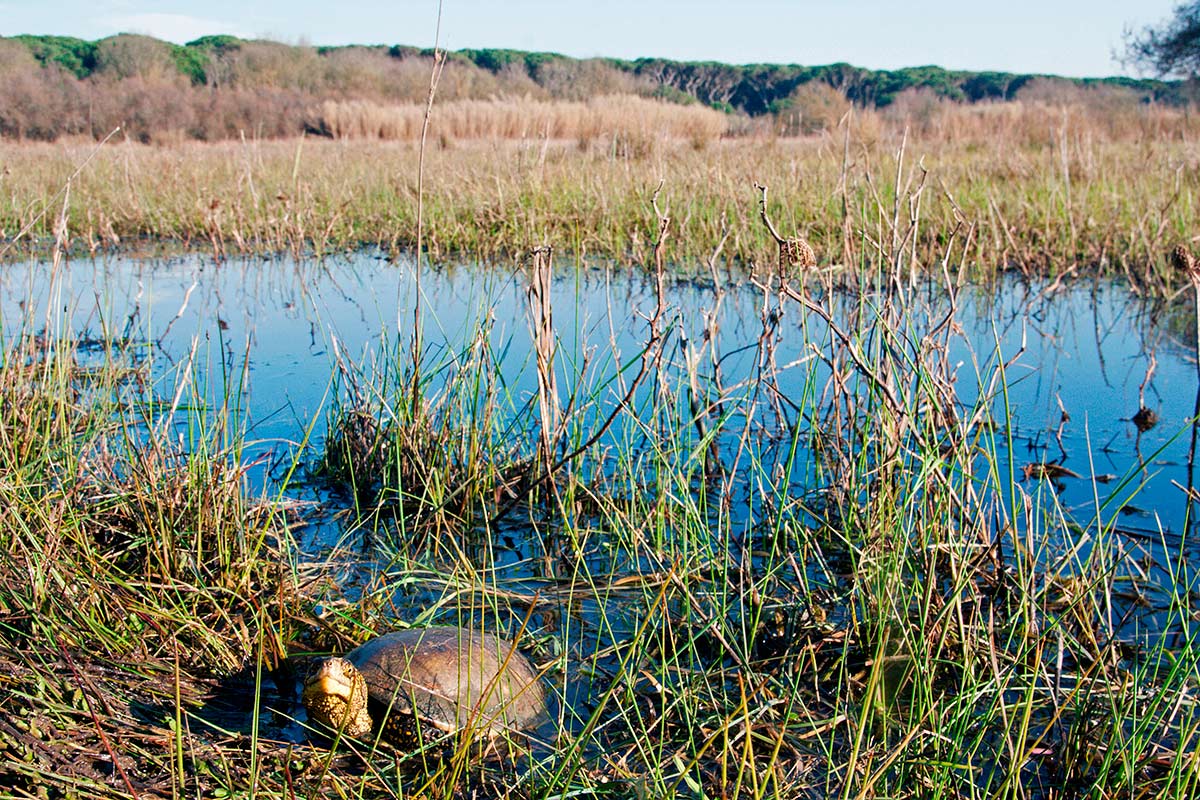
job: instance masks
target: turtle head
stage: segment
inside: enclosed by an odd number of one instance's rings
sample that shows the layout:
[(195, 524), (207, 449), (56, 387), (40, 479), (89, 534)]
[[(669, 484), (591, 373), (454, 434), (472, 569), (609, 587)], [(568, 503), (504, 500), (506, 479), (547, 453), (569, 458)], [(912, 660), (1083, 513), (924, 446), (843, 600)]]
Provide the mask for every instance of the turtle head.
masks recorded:
[(372, 725), (368, 709), (368, 690), (365, 678), (351, 662), (344, 658), (332, 657), (318, 662), (310, 672), (305, 681), (302, 697), (308, 718), (334, 729), (343, 730), (346, 735), (354, 737), (362, 736), (370, 732)]

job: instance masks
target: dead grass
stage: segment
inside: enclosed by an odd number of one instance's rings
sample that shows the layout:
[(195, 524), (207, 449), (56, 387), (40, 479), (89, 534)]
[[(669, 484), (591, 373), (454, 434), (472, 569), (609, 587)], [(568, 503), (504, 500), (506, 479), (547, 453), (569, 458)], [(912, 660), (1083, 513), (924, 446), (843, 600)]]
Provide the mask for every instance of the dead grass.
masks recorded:
[[(431, 135), (444, 141), (477, 140), (572, 140), (590, 141), (605, 137), (644, 140), (650, 142), (678, 140), (706, 144), (719, 138), (728, 130), (728, 116), (701, 105), (682, 106), (630, 95), (599, 96), (585, 101), (553, 101), (528, 98), (452, 101), (436, 105), (431, 122)], [(419, 141), (425, 110), (425, 104), (386, 105), (363, 100), (329, 101), (323, 102), (314, 113), (313, 127), (337, 139), (366, 139)]]
[[(1145, 112), (1142, 130), (1115, 141), (1071, 111), (1000, 106), (956, 110), (928, 134), (905, 134), (873, 115), (852, 115), (833, 133), (800, 139), (762, 137), (719, 139), (700, 149), (693, 146), (711, 133), (709, 112), (697, 109), (700, 128), (675, 127), (671, 137), (656, 133), (658, 105), (614, 99), (606, 112), (584, 104), (451, 104), (435, 109), (433, 146), (427, 154), (424, 246), (435, 260), (461, 256), (499, 259), (549, 241), (562, 253), (648, 266), (656, 227), (649, 199), (659, 183), (674, 229), (662, 255), (680, 271), (698, 268), (728, 232), (722, 257), (734, 263), (770, 262), (774, 246), (755, 214), (753, 181), (771, 186), (772, 214), (784, 237), (802, 236), (816, 248), (821, 265), (901, 266), (914, 271), (941, 270), (949, 233), (959, 232), (951, 266), (984, 275), (1007, 269), (1050, 274), (1087, 270), (1126, 275), (1141, 285), (1161, 286), (1169, 247), (1197, 236), (1200, 147), (1192, 129), (1174, 116)], [(417, 145), (408, 141), (302, 139), (149, 146), (123, 142), (104, 146), (70, 187), (69, 220), (75, 251), (166, 242), (211, 248), (216, 254), (330, 251), (372, 244), (396, 251), (415, 246)], [(47, 212), (70, 175), (96, 148), (90, 142), (63, 144), (0, 144), (0, 229), (7, 238), (28, 230), (24, 243), (0, 245), (8, 257), (52, 234)], [(589, 113), (616, 118), (624, 101), (648, 115), (623, 134), (581, 135), (594, 130)], [(505, 134), (527, 138), (457, 140), (435, 126), (458, 119), (480, 135)], [(368, 110), (350, 111), (347, 131), (361, 124)], [(891, 234), (902, 227), (913, 229), (901, 248)], [(520, 107), (546, 113), (540, 121), (523, 119)], [(405, 112), (406, 137), (417, 123), (416, 113)], [(670, 109), (671, 125), (686, 119)], [(570, 131), (579, 139), (555, 138)]]

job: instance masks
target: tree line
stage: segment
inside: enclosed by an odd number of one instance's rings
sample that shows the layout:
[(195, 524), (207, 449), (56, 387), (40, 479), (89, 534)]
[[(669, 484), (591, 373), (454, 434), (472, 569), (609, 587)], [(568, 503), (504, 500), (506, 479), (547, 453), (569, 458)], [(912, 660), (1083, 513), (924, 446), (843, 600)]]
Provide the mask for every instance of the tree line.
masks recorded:
[[(132, 136), (147, 140), (169, 138), (221, 139), (242, 135), (283, 136), (322, 131), (311, 110), (322, 101), (353, 99), (388, 105), (423, 101), (434, 52), (405, 45), (317, 47), (208, 35), (182, 46), (135, 34), (121, 34), (92, 42), (71, 37), (26, 35), (0, 38), (0, 137), (46, 139), (75, 134), (102, 136), (119, 124)], [(666, 59), (577, 59), (555, 53), (497, 49), (467, 49), (449, 53), (438, 93), (440, 100), (507, 97), (580, 100), (615, 94), (633, 94), (683, 104), (699, 103), (748, 118), (798, 116), (814, 103), (829, 105), (829, 96), (861, 107), (883, 108), (921, 96), (958, 104), (1015, 100), (1034, 92), (1074, 99), (1094, 97), (1179, 105), (1192, 101), (1193, 81), (1129, 78), (1073, 79), (1025, 74), (959, 71), (932, 66), (874, 71), (844, 63), (820, 66), (675, 61)]]

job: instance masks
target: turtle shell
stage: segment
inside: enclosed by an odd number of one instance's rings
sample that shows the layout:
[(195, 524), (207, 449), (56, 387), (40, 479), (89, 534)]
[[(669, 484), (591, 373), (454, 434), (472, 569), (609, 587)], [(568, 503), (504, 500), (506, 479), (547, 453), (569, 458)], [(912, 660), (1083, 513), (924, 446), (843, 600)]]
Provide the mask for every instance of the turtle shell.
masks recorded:
[(495, 735), (506, 731), (533, 728), (545, 715), (545, 693), (534, 667), (511, 643), (493, 635), (464, 628), (447, 626), (405, 630), (382, 635), (350, 651), (345, 656), (366, 679), (373, 723), (383, 727), (385, 739), (408, 742), (419, 737), (416, 732), (427, 725), (446, 733), (467, 729), (474, 735)]

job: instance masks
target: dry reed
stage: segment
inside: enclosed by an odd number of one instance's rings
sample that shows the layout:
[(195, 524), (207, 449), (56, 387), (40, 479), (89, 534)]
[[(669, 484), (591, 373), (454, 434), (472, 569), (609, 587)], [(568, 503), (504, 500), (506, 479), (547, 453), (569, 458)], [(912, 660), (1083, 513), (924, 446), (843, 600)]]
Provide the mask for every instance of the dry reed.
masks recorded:
[[(844, 118), (837, 133), (791, 139), (763, 135), (711, 140), (729, 119), (707, 109), (672, 106), (629, 97), (556, 105), (533, 100), (447, 103), (434, 110), (431, 133), (441, 147), (429, 148), (423, 207), (423, 249), (436, 260), (461, 255), (489, 258), (513, 256), (542, 241), (554, 242), (557, 252), (649, 265), (655, 232), (646, 222), (652, 187), (663, 181), (663, 199), (675, 208), (672, 236), (660, 254), (677, 269), (702, 263), (728, 231), (725, 259), (743, 263), (774, 261), (776, 245), (747, 201), (754, 180), (772, 187), (770, 213), (781, 229), (805, 239), (833, 265), (888, 263), (901, 244), (910, 272), (941, 266), (949, 231), (969, 231), (959, 263), (990, 272), (1007, 269), (1054, 273), (1086, 268), (1122, 274), (1141, 284), (1171, 284), (1164, 258), (1171, 243), (1192, 235), (1200, 187), (1200, 150), (1192, 122), (1179, 112), (1150, 106), (1128, 111), (1130, 122), (1114, 130), (1081, 108), (1028, 102), (989, 106), (942, 108), (932, 126), (858, 110)], [(421, 108), (398, 110), (404, 128), (370, 127), (347, 115), (342, 139), (144, 146), (129, 142), (104, 147), (73, 185), (68, 213), (75, 246), (94, 250), (146, 239), (205, 244), (219, 254), (330, 250), (376, 244), (394, 250), (416, 245), (416, 140), (361, 140), (357, 136), (419, 137)], [(81, 142), (57, 145), (0, 143), (4, 193), (0, 198), (0, 234), (11, 237), (28, 226), (34, 239), (52, 234), (44, 209), (95, 145)], [(922, 221), (903, 241), (894, 239), (899, 218), (919, 212)], [(896, 205), (917, 179), (925, 181), (917, 209)], [(901, 151), (906, 169), (894, 169)]]
[[(590, 140), (606, 136), (632, 136), (708, 142), (720, 138), (729, 127), (726, 114), (699, 105), (681, 106), (630, 95), (596, 97), (585, 101), (546, 101), (529, 97), (482, 100), (458, 100), (439, 104), (432, 124), (435, 135), (455, 140), (557, 139)], [(367, 139), (414, 141), (420, 137), (425, 110), (424, 104), (411, 103), (390, 105), (360, 100), (338, 101), (328, 100), (314, 110), (311, 126), (337, 139)]]

